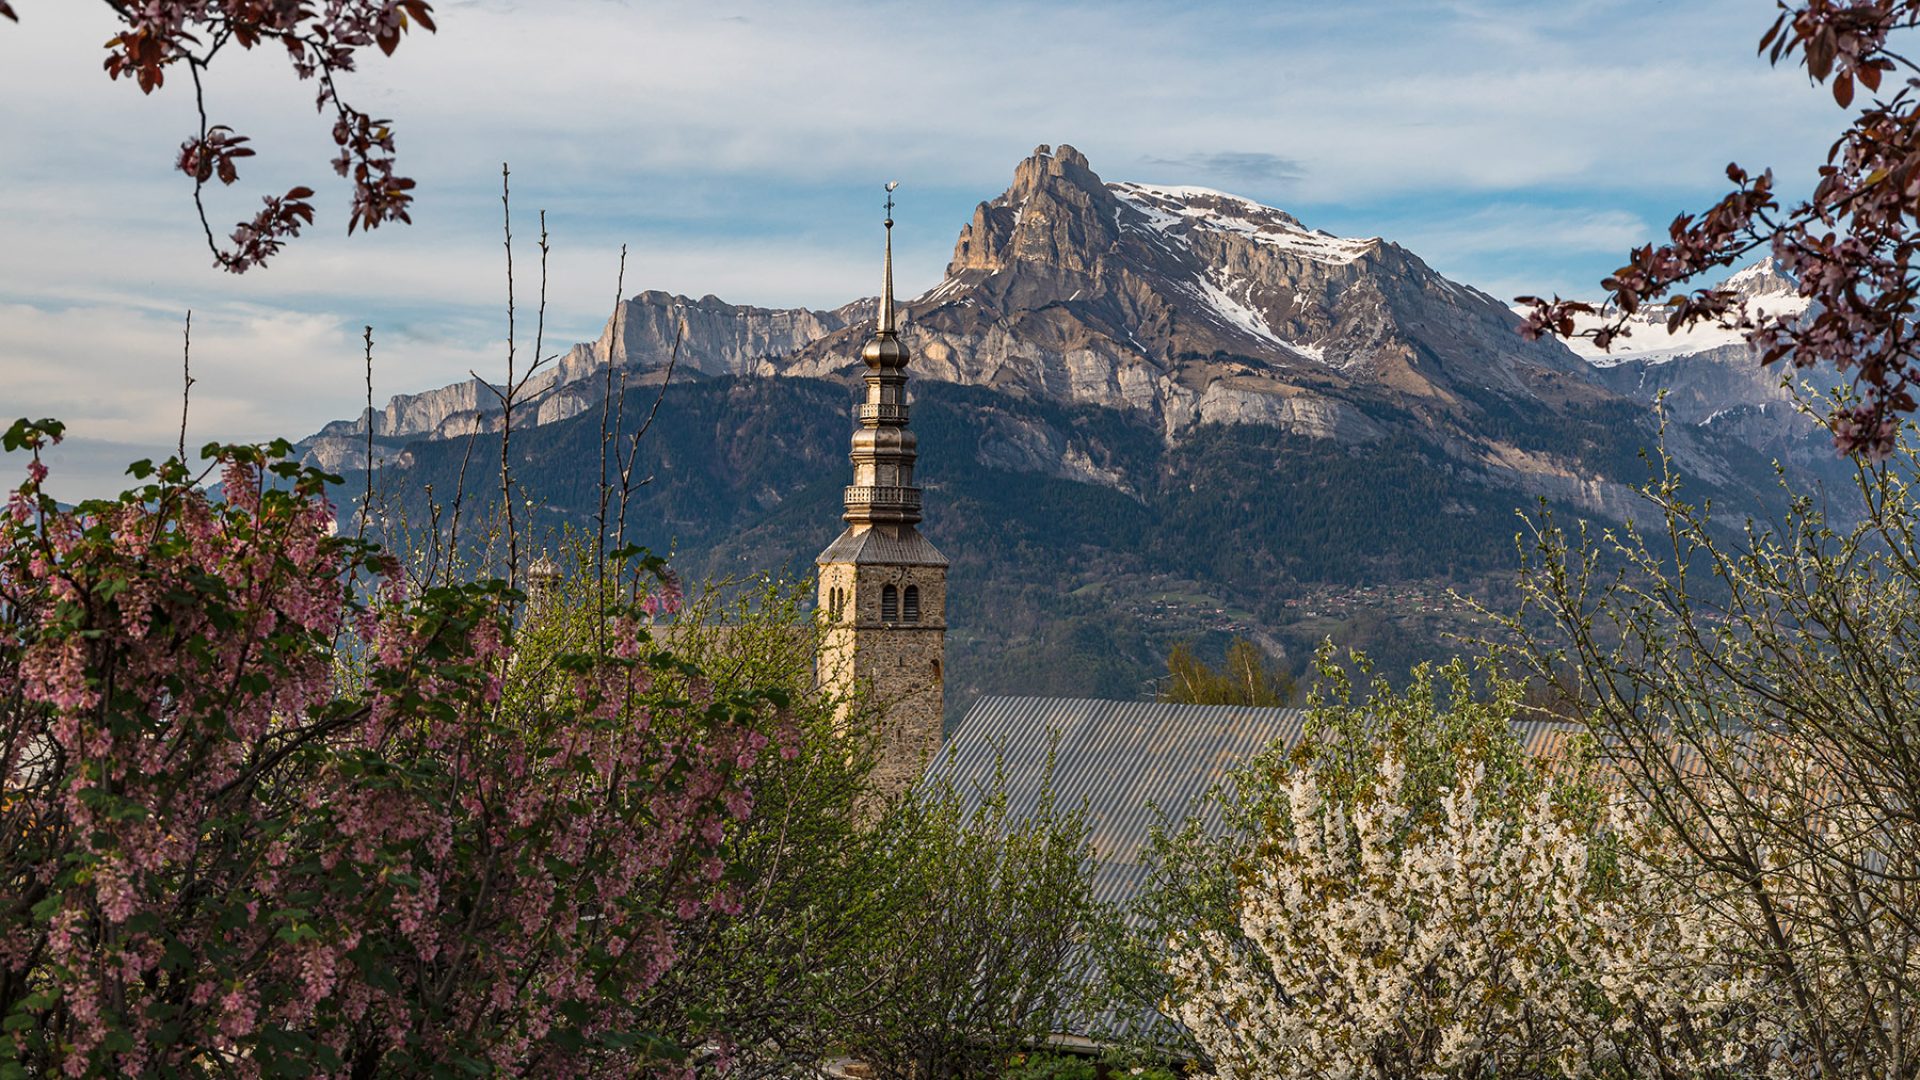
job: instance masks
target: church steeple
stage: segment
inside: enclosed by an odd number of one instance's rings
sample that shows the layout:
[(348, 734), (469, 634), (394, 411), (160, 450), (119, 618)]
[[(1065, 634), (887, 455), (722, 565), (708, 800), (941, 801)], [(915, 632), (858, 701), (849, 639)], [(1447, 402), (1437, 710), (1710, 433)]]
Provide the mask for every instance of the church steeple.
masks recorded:
[(816, 560), (819, 570), (819, 613), (824, 627), (817, 668), (821, 685), (840, 700), (844, 717), (863, 699), (878, 710), (880, 747), (872, 784), (883, 795), (910, 788), (939, 749), (944, 712), (944, 644), (947, 559), (920, 533), (921, 491), (913, 479), (918, 447), (908, 424), (905, 368), (911, 356), (900, 337), (894, 301), (891, 248), (893, 183), (888, 185), (883, 282), (873, 337), (863, 347), (865, 395), (857, 411), (858, 426), (851, 439), (853, 482), (844, 493), (845, 530)]
[(908, 427), (905, 367), (911, 356), (898, 335), (894, 305), (891, 240), (894, 183), (888, 185), (883, 286), (877, 313), (875, 333), (864, 349), (866, 396), (857, 416), (862, 428), (853, 435), (851, 456), (854, 466), (854, 483), (846, 489), (844, 520), (853, 525), (912, 524), (921, 521), (921, 491), (914, 485), (913, 470), (917, 455), (917, 439)]

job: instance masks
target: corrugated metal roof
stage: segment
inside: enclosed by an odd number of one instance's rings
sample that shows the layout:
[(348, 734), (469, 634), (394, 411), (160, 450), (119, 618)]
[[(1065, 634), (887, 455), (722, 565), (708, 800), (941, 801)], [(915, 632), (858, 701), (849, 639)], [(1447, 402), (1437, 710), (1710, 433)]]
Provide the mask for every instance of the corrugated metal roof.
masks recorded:
[[(1004, 775), (1009, 817), (1018, 821), (1037, 809), (1051, 761), (1055, 804), (1068, 811), (1084, 805), (1095, 862), (1092, 886), (1097, 901), (1123, 906), (1141, 894), (1150, 879), (1144, 860), (1153, 827), (1162, 820), (1179, 823), (1198, 813), (1209, 831), (1224, 828), (1217, 803), (1204, 797), (1236, 767), (1277, 742), (1292, 748), (1302, 740), (1307, 713), (1304, 709), (1193, 705), (1084, 699), (989, 696), (975, 702), (926, 774), (930, 779), (948, 769), (971, 810), (993, 784), (996, 768)], [(1545, 720), (1515, 723), (1515, 732), (1528, 753), (1549, 758), (1561, 752), (1576, 726)], [(1057, 1023), (1072, 1034), (1150, 1029), (1163, 1021), (1150, 1009), (1138, 1016), (1064, 1017)]]
[(1162, 817), (1178, 822), (1197, 811), (1207, 814), (1209, 826), (1218, 828), (1218, 812), (1203, 796), (1235, 766), (1276, 741), (1298, 742), (1306, 714), (1304, 710), (1032, 697), (984, 697), (969, 710), (932, 769), (950, 768), (962, 791), (973, 797), (992, 783), (996, 766), (1004, 771), (1010, 816), (1018, 820), (1034, 811), (1043, 790), (1049, 759), (1053, 761), (1052, 791), (1059, 806), (1070, 809), (1084, 804), (1097, 866), (1094, 885), (1098, 900), (1120, 903), (1137, 895), (1147, 879), (1141, 859), (1153, 826)]
[[(1018, 820), (1033, 811), (1043, 790), (1049, 759), (1053, 759), (1053, 793), (1059, 806), (1069, 809), (1085, 805), (1096, 865), (1095, 892), (1102, 902), (1122, 903), (1136, 897), (1147, 881), (1142, 859), (1154, 825), (1163, 819), (1179, 822), (1198, 812), (1209, 829), (1221, 828), (1219, 808), (1204, 796), (1234, 768), (1278, 741), (1292, 747), (1302, 739), (1307, 714), (1304, 709), (1189, 705), (1153, 702), (985, 696), (970, 709), (929, 771), (950, 768), (961, 790), (973, 798), (992, 783), (996, 766), (1004, 772), (1010, 816)], [(1527, 752), (1548, 758), (1559, 754), (1575, 727), (1556, 721), (1526, 721), (1514, 727)]]

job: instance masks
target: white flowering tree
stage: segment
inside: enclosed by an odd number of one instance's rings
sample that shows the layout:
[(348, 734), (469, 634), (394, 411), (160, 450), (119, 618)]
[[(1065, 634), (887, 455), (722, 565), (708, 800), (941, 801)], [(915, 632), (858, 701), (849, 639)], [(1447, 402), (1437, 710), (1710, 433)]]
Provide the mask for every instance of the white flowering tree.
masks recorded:
[[(1518, 587), (1525, 607), (1508, 623), (1524, 664), (1577, 707), (1612, 775), (1647, 803), (1691, 858), (1673, 865), (1676, 889), (1718, 900), (1722, 918), (1740, 927), (1739, 948), (1779, 986), (1778, 1015), (1790, 1018), (1795, 1075), (1835, 1080), (1920, 1076), (1920, 676), (1920, 445), (1910, 428), (1901, 431), (1887, 461), (1859, 464), (1852, 492), (1840, 484), (1802, 493), (1783, 483), (1792, 504), (1776, 522), (1730, 522), (1688, 495), (1670, 458), (1659, 454), (1639, 526), (1564, 529), (1547, 516), (1533, 522)], [(1815, 410), (1840, 414), (1855, 406), (1844, 398)]]
[(1241, 777), (1240, 799), (1253, 829), (1237, 865), (1238, 894), (1231, 922), (1172, 932), (1165, 960), (1171, 980), (1167, 1008), (1221, 1078), (1700, 1076), (1768, 1074), (1777, 1049), (1792, 1042), (1767, 1021), (1769, 983), (1726, 945), (1735, 932), (1718, 905), (1669, 887), (1674, 878), (1646, 861), (1674, 857), (1658, 831), (1620, 805), (1604, 807), (1593, 786), (1551, 778), (1524, 757), (1507, 726), (1517, 688), (1502, 684), (1490, 700), (1473, 701), (1464, 668), (1442, 689), (1423, 676), (1405, 698), (1382, 692), (1363, 708), (1323, 704), (1305, 750), (1265, 761)]

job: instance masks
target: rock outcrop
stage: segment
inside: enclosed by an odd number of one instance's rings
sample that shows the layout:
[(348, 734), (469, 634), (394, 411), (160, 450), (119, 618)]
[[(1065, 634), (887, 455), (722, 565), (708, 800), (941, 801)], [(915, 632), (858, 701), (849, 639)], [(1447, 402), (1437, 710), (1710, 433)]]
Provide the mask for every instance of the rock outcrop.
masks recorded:
[[(1378, 391), (1431, 413), (1471, 413), (1461, 382), (1526, 398), (1604, 396), (1578, 374), (1584, 366), (1556, 344), (1523, 342), (1513, 331), (1515, 317), (1493, 298), (1446, 280), (1405, 249), (1381, 239), (1343, 239), (1309, 229), (1282, 211), (1209, 189), (1103, 182), (1076, 149), (1041, 147), (1017, 168), (1012, 187), (979, 207), (959, 237), (943, 283), (907, 305), (907, 333), (921, 376), (1149, 410), (1163, 421), (1170, 437), (1194, 422), (1248, 422), (1288, 427), (1319, 436), (1364, 437), (1378, 431), (1339, 399)], [(823, 375), (849, 366), (858, 327), (826, 336), (778, 368), (795, 373)]]
[(596, 343), (577, 345), (559, 364), (559, 380), (563, 384), (592, 376), (611, 356), (617, 367), (661, 367), (677, 354), (677, 363), (692, 371), (714, 376), (761, 373), (777, 369), (785, 358), (847, 327), (871, 321), (875, 308), (873, 299), (857, 300), (832, 311), (763, 308), (731, 305), (710, 294), (697, 300), (650, 290), (623, 302)]

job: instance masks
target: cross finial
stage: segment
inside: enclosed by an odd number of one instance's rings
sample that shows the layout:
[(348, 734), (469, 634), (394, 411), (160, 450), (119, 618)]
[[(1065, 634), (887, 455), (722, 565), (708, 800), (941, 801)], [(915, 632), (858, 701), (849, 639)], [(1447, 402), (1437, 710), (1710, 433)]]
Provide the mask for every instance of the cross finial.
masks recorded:
[(893, 226), (892, 211), (894, 206), (893, 193), (899, 184), (898, 180), (889, 182), (884, 186), (887, 194), (885, 226), (886, 239), (883, 286), (877, 329), (879, 333), (888, 334), (895, 332), (893, 280), (891, 260), (891, 230)]

